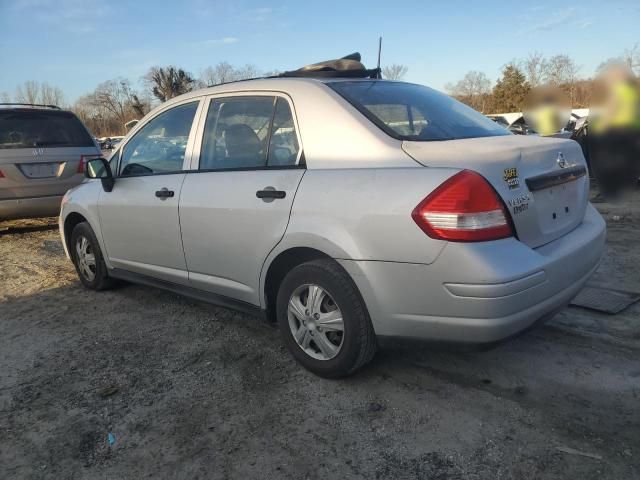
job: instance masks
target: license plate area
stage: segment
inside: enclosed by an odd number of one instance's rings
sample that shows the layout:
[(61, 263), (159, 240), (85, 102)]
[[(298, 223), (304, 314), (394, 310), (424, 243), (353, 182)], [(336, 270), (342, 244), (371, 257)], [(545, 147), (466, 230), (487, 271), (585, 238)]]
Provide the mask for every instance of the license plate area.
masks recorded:
[(580, 196), (578, 190), (578, 182), (573, 181), (533, 192), (537, 215), (542, 232), (546, 234), (562, 229), (574, 223), (580, 209)]
[(64, 168), (64, 162), (48, 162), (46, 163), (38, 163), (20, 164), (19, 169), (25, 177), (35, 179), (59, 177)]

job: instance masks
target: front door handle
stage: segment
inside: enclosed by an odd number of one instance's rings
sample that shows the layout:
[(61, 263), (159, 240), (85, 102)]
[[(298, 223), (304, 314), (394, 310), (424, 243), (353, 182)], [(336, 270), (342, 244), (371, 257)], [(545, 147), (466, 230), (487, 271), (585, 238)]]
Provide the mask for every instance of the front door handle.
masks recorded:
[(155, 192), (155, 196), (163, 200), (174, 197), (174, 191), (170, 190), (169, 190), (165, 187), (162, 188), (162, 189)]
[(256, 197), (262, 199), (266, 201), (271, 201), (274, 199), (282, 199), (286, 197), (286, 192), (284, 191), (277, 190), (273, 187), (265, 187), (264, 189), (256, 192)]

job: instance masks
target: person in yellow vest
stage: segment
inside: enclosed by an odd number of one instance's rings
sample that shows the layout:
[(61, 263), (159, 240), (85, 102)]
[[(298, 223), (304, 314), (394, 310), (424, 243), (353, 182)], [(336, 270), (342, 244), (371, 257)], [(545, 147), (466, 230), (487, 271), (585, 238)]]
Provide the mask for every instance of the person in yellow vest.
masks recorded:
[(559, 88), (547, 85), (533, 89), (529, 94), (525, 102), (525, 110), (524, 114), (527, 124), (531, 126), (535, 132), (542, 136), (550, 136), (558, 133), (568, 122), (570, 115), (570, 108), (567, 97)]
[(602, 85), (604, 89), (602, 105), (593, 108), (589, 120), (589, 148), (592, 168), (602, 194), (614, 198), (621, 190), (636, 186), (640, 175), (640, 90), (637, 80), (630, 69), (622, 64), (611, 65), (602, 77)]

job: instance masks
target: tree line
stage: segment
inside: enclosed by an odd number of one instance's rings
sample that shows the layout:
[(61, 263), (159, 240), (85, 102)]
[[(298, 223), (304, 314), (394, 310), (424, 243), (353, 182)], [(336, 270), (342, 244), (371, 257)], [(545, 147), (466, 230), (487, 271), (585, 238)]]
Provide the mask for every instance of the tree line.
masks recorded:
[[(157, 104), (192, 90), (250, 78), (278, 75), (278, 71), (263, 72), (253, 65), (235, 66), (226, 61), (222, 61), (217, 64), (203, 69), (197, 77), (183, 69), (172, 65), (151, 67), (141, 79), (137, 87), (127, 78), (118, 78), (107, 80), (99, 84), (94, 91), (81, 96), (73, 104), (68, 105), (61, 88), (29, 80), (17, 88), (12, 99), (8, 93), (0, 92), (0, 102), (11, 102), (56, 105), (73, 110), (95, 136), (100, 137), (126, 134), (127, 124), (133, 120), (140, 119)], [(383, 77), (391, 79), (402, 79), (408, 71), (406, 66), (394, 64), (383, 68)]]
[(142, 89), (136, 89), (128, 79), (119, 78), (106, 81), (98, 85), (94, 91), (79, 98), (71, 108), (97, 137), (127, 133), (126, 124), (132, 120), (140, 119), (157, 104), (193, 90), (232, 81), (253, 78), (261, 75), (257, 68), (251, 65), (235, 67), (227, 62), (221, 62), (214, 66), (205, 68), (198, 77), (176, 66), (153, 66), (141, 79)]
[[(445, 88), (448, 93), (475, 109), (486, 114), (515, 112), (522, 111), (527, 97), (532, 89), (545, 85), (554, 87), (564, 91), (572, 108), (586, 108), (590, 106), (596, 90), (596, 82), (594, 78), (584, 79), (578, 78), (581, 68), (569, 55), (563, 54), (546, 57), (539, 52), (531, 52), (526, 58), (512, 60), (503, 67), (500, 78), (494, 84), (485, 73), (478, 71), (469, 71), (458, 82), (446, 84)], [(597, 69), (596, 74), (603, 72), (607, 67), (615, 63), (624, 64), (636, 74), (640, 74), (640, 45), (637, 44), (631, 48), (627, 49), (618, 57), (611, 58), (601, 63)]]
[(133, 120), (140, 119), (152, 109), (154, 105), (195, 89), (217, 85), (223, 83), (262, 76), (274, 75), (279, 72), (261, 72), (254, 66), (249, 64), (239, 67), (234, 66), (224, 60), (214, 66), (206, 67), (197, 78), (183, 69), (173, 66), (154, 66), (142, 77), (137, 87), (128, 78), (118, 78), (107, 80), (101, 83), (91, 92), (81, 96), (72, 104), (67, 104), (63, 91), (58, 87), (53, 87), (46, 83), (28, 81), (17, 87), (13, 96), (5, 92), (0, 92), (0, 102), (8, 103), (12, 102), (34, 104), (55, 105), (73, 110), (95, 136), (100, 137), (125, 134), (127, 129), (126, 124)]
[[(62, 90), (45, 83), (29, 81), (18, 87), (13, 98), (14, 102), (52, 104), (66, 107), (75, 112), (95, 136), (122, 135), (126, 133), (128, 122), (142, 118), (155, 105), (192, 90), (255, 77), (277, 75), (278, 71), (262, 72), (253, 65), (235, 66), (226, 61), (222, 61), (201, 71), (197, 77), (181, 68), (172, 65), (151, 67), (136, 87), (129, 79), (119, 78), (103, 81), (91, 92), (80, 97), (71, 105), (67, 105)], [(595, 88), (594, 79), (579, 79), (580, 67), (569, 55), (563, 54), (546, 57), (538, 52), (531, 52), (526, 58), (513, 60), (503, 67), (500, 78), (494, 83), (481, 71), (469, 71), (461, 80), (446, 85), (445, 89), (448, 93), (484, 114), (522, 111), (527, 96), (533, 88), (543, 85), (552, 85), (565, 91), (574, 108), (589, 107)], [(636, 73), (640, 73), (640, 46), (637, 44), (617, 57), (606, 60), (597, 69), (602, 72), (609, 64), (623, 62)], [(405, 65), (393, 64), (382, 68), (383, 79), (402, 80), (409, 70)], [(12, 102), (10, 94), (0, 92), (0, 102)]]

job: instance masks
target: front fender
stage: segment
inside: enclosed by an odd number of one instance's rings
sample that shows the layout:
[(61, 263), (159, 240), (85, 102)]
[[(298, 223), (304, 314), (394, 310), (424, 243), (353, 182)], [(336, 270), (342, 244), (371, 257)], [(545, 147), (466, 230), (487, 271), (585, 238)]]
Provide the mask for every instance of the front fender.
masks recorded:
[(75, 213), (80, 215), (85, 218), (93, 230), (99, 243), (105, 263), (108, 268), (112, 268), (108, 258), (103, 240), (100, 224), (98, 208), (98, 203), (102, 190), (102, 186), (100, 180), (88, 180), (68, 191), (63, 198), (59, 220), (59, 228), (64, 250), (68, 258), (70, 258), (68, 247), (68, 239), (66, 238), (64, 226), (67, 219), (71, 214)]

